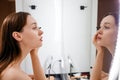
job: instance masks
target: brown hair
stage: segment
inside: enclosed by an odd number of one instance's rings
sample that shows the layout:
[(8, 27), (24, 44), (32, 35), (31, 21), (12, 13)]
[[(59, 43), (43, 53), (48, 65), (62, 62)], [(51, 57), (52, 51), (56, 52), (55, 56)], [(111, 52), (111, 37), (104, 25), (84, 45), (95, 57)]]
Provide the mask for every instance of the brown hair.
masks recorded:
[[(114, 17), (116, 26), (119, 27), (119, 12), (108, 12), (108, 13), (104, 15), (102, 19), (107, 16), (110, 15)], [(97, 30), (99, 30), (100, 26), (99, 27), (98, 25)]]
[(105, 17), (109, 15), (112, 15), (113, 16), (115, 20), (115, 24), (119, 27), (119, 13), (117, 12), (110, 12), (103, 17)]
[(0, 75), (4, 69), (12, 62), (21, 56), (21, 51), (20, 47), (18, 43), (12, 36), (12, 34), (14, 31), (21, 32), (26, 23), (27, 18), (28, 14), (29, 16), (30, 14), (26, 12), (16, 12), (18, 13), (13, 13), (9, 15), (5, 18), (1, 27), (0, 28)]

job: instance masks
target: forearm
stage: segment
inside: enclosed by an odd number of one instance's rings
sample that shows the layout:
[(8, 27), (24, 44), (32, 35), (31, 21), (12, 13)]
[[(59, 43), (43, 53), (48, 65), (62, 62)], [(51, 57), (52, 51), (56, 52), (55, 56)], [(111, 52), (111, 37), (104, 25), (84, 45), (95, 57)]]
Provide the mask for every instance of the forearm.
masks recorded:
[(104, 56), (103, 52), (98, 52), (96, 58), (95, 65), (93, 67), (91, 75), (90, 80), (101, 80), (101, 74), (103, 63), (103, 56)]
[(38, 54), (32, 54), (31, 58), (32, 60), (33, 69), (35, 80), (46, 80), (46, 78), (41, 65), (38, 57)]

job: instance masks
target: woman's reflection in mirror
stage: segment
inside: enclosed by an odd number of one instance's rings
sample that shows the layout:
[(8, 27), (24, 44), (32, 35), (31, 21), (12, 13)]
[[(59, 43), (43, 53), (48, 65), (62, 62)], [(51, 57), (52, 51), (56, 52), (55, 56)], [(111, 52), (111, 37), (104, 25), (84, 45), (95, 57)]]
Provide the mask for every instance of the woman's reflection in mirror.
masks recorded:
[(105, 15), (102, 19), (100, 23), (100, 25), (99, 29), (96, 33), (93, 39), (93, 42), (96, 48), (96, 60), (94, 65), (93, 66), (90, 78), (90, 80), (108, 80), (108, 75), (110, 68), (112, 59), (114, 55), (116, 45), (118, 30), (119, 18), (118, 13), (109, 13)]

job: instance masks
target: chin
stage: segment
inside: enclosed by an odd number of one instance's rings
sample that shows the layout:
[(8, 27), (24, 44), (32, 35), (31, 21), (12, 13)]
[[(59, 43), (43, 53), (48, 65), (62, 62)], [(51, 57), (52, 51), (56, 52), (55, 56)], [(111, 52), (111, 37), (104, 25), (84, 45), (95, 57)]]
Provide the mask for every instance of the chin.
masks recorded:
[(103, 44), (99, 41), (97, 41), (97, 43), (98, 45)]
[(39, 44), (38, 47), (41, 47), (42, 45), (43, 44)]
[(104, 44), (100, 42), (97, 42), (97, 45), (104, 46)]

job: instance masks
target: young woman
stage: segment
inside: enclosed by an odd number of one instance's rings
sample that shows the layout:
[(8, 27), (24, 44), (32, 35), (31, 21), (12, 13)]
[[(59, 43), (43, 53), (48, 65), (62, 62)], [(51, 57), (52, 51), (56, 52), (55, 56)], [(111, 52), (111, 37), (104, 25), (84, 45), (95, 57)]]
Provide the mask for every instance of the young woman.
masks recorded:
[(108, 14), (104, 17), (103, 18), (100, 24), (100, 28), (99, 29), (96, 33), (94, 37), (93, 42), (96, 47), (97, 51), (96, 61), (94, 66), (93, 67), (91, 75), (90, 80), (108, 80), (108, 76), (109, 70), (111, 64), (112, 58), (114, 55), (116, 44), (117, 39), (118, 29), (119, 18), (117, 13), (110, 13)]
[[(37, 25), (36, 21), (29, 13), (25, 12), (19, 12), (17, 13), (13, 13), (7, 16), (3, 22), (2, 26), (0, 28), (0, 80), (33, 80), (31, 79), (40, 80), (46, 80), (46, 78), (44, 74), (41, 66), (40, 63), (37, 52), (39, 47), (43, 46), (42, 45), (42, 35), (43, 33)], [(33, 76), (31, 76), (27, 74), (21, 69), (20, 65), (23, 60), (30, 52), (31, 60), (32, 60), (33, 72), (34, 73)]]

